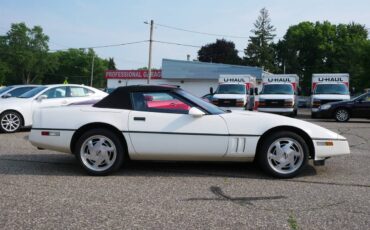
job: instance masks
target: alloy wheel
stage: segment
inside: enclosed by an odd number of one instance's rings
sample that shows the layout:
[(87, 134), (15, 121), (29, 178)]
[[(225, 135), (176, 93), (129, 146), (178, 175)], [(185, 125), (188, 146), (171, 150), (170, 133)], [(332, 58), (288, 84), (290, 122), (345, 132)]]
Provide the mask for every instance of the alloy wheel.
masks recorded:
[(7, 113), (3, 115), (1, 119), (1, 126), (2, 130), (9, 133), (17, 131), (20, 128), (21, 124), (21, 118), (15, 113)]
[(294, 172), (298, 170), (301, 166), (304, 160), (304, 154), (303, 149), (300, 143), (294, 139), (290, 138), (280, 138), (273, 142), (268, 149), (267, 158), (269, 164), (272, 169), (278, 173), (283, 174), (289, 174)]
[(96, 172), (100, 172), (106, 170), (112, 166), (115, 162), (117, 157), (117, 149), (113, 141), (109, 138), (105, 136), (99, 135), (95, 135), (86, 139), (83, 143), (80, 149), (80, 153), (82, 162), (85, 166), (91, 170)]

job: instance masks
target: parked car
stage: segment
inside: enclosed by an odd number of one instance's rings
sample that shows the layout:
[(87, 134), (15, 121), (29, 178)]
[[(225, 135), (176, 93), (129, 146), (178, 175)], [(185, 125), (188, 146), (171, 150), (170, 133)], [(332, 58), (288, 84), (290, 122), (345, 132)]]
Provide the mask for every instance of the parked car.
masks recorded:
[[(32, 114), (34, 110), (42, 107), (59, 106), (91, 99), (102, 99), (108, 94), (106, 93), (91, 87), (71, 84), (61, 84), (59, 85), (49, 85), (37, 87), (23, 94), (16, 98), (11, 98), (1, 101), (0, 106), (0, 131), (7, 133), (15, 132), (24, 126), (32, 126)], [(55, 119), (63, 119), (63, 115), (62, 115)]]
[(335, 121), (341, 122), (345, 122), (352, 118), (370, 118), (370, 93), (365, 93), (353, 99), (345, 101), (335, 102), (325, 104), (320, 106), (318, 113), (318, 117), (323, 118), (333, 118), (337, 120)]
[(10, 86), (7, 86), (0, 89), (0, 99), (3, 99), (13, 97), (17, 97), (37, 87), (39, 87), (39, 85), (14, 85)]
[[(42, 108), (35, 111), (33, 118), (33, 125), (29, 138), (30, 142), (35, 146), (42, 149), (48, 149), (75, 154), (80, 164), (91, 175), (107, 175), (119, 169), (125, 159), (138, 160), (215, 161), (251, 161), (255, 159), (265, 171), (276, 177), (287, 178), (297, 175), (307, 164), (308, 159), (313, 159), (315, 164), (323, 164), (327, 158), (350, 153), (348, 142), (343, 136), (316, 125), (303, 121), (272, 114), (243, 111), (226, 112), (216, 106), (190, 94), (176, 87), (164, 86), (130, 86), (118, 88), (108, 96), (93, 105), (75, 105), (53, 108)], [(172, 98), (187, 106), (178, 106), (174, 107), (164, 106), (151, 106), (148, 102), (149, 97), (162, 98), (164, 102)]]

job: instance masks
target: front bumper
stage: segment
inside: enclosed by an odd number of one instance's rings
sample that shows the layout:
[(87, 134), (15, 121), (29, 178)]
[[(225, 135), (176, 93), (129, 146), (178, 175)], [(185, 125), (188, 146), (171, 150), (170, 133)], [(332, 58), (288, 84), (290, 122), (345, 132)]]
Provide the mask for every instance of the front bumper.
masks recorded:
[(324, 110), (319, 109), (315, 112), (312, 112), (312, 114), (313, 114), (318, 118), (332, 118), (333, 116), (333, 114), (331, 110), (330, 109)]
[(282, 114), (292, 114), (294, 112), (294, 108), (270, 108), (258, 107), (258, 111), (261, 112), (275, 113)]
[(218, 107), (224, 110), (246, 110), (246, 108), (244, 107)]
[[(345, 139), (337, 139), (333, 140), (323, 139), (313, 139), (314, 146), (315, 150), (315, 161), (321, 160), (325, 160), (327, 158), (335, 156), (346, 155), (350, 154), (350, 150), (348, 141)], [(332, 142), (332, 145), (327, 145), (327, 142)]]

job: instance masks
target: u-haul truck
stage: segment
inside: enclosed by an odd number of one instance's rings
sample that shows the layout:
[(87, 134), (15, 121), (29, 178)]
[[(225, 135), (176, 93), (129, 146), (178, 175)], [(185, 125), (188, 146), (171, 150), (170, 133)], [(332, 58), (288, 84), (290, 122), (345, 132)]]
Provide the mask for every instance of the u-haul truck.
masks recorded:
[(345, 100), (350, 100), (349, 83), (349, 73), (335, 73), (337, 74), (329, 73), (325, 73), (323, 74), (312, 74), (312, 84), (311, 89), (312, 93), (311, 98), (311, 118), (315, 118), (320, 106), (327, 103)]
[(219, 80), (219, 84), (217, 88), (212, 97), (212, 103), (224, 109), (231, 110), (246, 110), (244, 109), (252, 110), (254, 106), (254, 97), (256, 90), (257, 83), (256, 82), (256, 78), (250, 75), (220, 75)]
[(262, 112), (266, 112), (275, 113), (293, 116), (297, 116), (298, 103), (298, 99), (297, 95), (299, 84), (299, 79), (298, 75), (294, 74), (278, 74), (274, 75), (266, 75), (262, 77), (262, 89), (258, 97), (258, 111)]

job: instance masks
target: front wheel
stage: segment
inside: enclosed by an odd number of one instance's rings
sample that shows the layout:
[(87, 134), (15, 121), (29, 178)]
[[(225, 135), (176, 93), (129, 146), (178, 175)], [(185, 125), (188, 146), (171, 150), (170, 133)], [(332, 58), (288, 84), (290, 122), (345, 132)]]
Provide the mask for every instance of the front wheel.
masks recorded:
[(269, 174), (275, 177), (280, 178), (291, 178), (295, 176), (306, 166), (308, 161), (309, 149), (306, 143), (302, 137), (292, 132), (286, 131), (280, 131), (272, 134), (265, 139), (262, 143), (260, 150), (258, 154), (258, 161), (262, 169)]
[(81, 136), (77, 142), (74, 152), (79, 162), (86, 171), (91, 175), (106, 175), (110, 174), (119, 169), (123, 162), (124, 156), (124, 149), (123, 145), (117, 135), (110, 131), (105, 129), (95, 129), (88, 131)]
[(1, 114), (0, 119), (0, 128), (2, 132), (7, 133), (13, 133), (19, 131), (22, 126), (23, 121), (22, 116), (18, 113), (14, 111), (8, 111)]
[(344, 109), (338, 109), (335, 113), (335, 117), (336, 121), (341, 122), (345, 122), (349, 120), (350, 119), (350, 115), (348, 110)]

